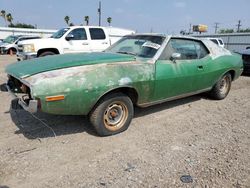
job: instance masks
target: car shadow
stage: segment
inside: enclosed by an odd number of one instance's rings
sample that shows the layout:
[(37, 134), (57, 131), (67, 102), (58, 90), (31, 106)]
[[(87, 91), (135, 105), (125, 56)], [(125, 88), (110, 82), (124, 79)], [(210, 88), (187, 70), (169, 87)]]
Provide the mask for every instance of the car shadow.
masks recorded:
[[(23, 134), (26, 138), (31, 139), (39, 139), (58, 136), (87, 132), (89, 134), (94, 136), (98, 136), (93, 127), (88, 120), (89, 119), (85, 116), (55, 115), (39, 112), (35, 114), (32, 114), (22, 109), (22, 108), (18, 103), (18, 99), (13, 99), (11, 102), (10, 113), (12, 120), (19, 130), (16, 131), (15, 134)], [(144, 108), (135, 107), (135, 111), (134, 118), (135, 118), (162, 111), (168, 109), (173, 108), (180, 105), (191, 103), (206, 97), (205, 95), (196, 95), (194, 96), (185, 98), (156, 105)]]
[(242, 73), (242, 75), (240, 76), (246, 77), (250, 77), (250, 74), (248, 73)]
[(85, 116), (55, 115), (39, 112), (35, 114), (32, 114), (24, 110), (18, 103), (18, 99), (12, 99), (11, 104), (10, 111), (9, 111), (12, 120), (19, 130), (16, 131), (15, 134), (23, 134), (26, 138), (31, 139), (39, 139), (59, 136), (86, 132), (94, 136), (98, 136), (86, 117)]
[(198, 94), (200, 95), (196, 95), (184, 98), (171, 101), (162, 103), (147, 107), (148, 108), (142, 108), (136, 107), (135, 110), (134, 118), (140, 117), (143, 116), (150, 114), (156, 113), (161, 111), (173, 108), (177, 106), (178, 106), (194, 102), (202, 99), (206, 99), (207, 97), (207, 95), (205, 94)]
[(0, 91), (4, 92), (8, 92), (8, 90), (6, 86), (6, 83), (2, 83), (4, 84), (0, 84)]

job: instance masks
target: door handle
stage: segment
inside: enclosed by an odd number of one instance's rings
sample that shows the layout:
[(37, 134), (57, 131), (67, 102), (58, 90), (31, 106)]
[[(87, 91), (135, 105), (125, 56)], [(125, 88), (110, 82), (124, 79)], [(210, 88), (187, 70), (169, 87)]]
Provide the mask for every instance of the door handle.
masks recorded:
[(109, 44), (106, 42), (102, 42), (102, 44)]
[(203, 70), (203, 66), (202, 65), (198, 65), (200, 66), (197, 66), (198, 70)]
[(89, 45), (89, 43), (85, 42), (83, 43), (81, 44), (83, 45)]

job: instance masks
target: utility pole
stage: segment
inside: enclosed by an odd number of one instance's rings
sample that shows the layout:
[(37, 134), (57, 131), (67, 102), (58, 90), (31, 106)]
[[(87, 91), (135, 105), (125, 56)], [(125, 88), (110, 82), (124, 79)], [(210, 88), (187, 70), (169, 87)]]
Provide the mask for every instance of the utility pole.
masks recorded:
[(99, 14), (99, 26), (101, 26), (101, 1), (99, 1), (98, 16)]
[(237, 28), (237, 32), (240, 32), (240, 28), (242, 25), (241, 24), (241, 20), (239, 20), (237, 26), (236, 24)]
[(192, 32), (192, 25), (191, 22), (189, 26), (189, 30), (188, 34), (190, 35)]
[(215, 34), (216, 34), (219, 27), (217, 26), (221, 23), (215, 22), (215, 27), (214, 25), (215, 29)]

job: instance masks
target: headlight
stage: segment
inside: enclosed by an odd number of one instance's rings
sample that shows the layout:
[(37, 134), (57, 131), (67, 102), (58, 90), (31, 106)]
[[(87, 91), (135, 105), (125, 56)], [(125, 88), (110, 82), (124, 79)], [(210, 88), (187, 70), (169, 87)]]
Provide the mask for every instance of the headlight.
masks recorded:
[(23, 52), (35, 52), (35, 49), (34, 44), (24, 44), (23, 47)]

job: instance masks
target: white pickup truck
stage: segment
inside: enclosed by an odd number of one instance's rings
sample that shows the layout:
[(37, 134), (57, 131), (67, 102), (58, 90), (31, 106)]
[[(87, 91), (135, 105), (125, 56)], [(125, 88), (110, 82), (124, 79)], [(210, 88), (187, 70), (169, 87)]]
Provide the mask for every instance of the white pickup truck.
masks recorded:
[(88, 52), (95, 52), (102, 51), (114, 43), (122, 37), (126, 35), (136, 33), (132, 30), (110, 27), (86, 26), (73, 26), (65, 28), (59, 30), (55, 33), (49, 38), (37, 39), (25, 41), (18, 43), (18, 48), (17, 57), (18, 61), (39, 57), (50, 55), (59, 54), (69, 53)]

